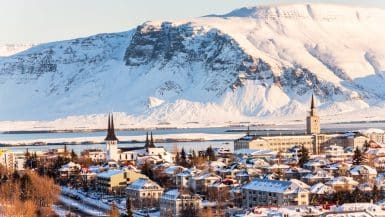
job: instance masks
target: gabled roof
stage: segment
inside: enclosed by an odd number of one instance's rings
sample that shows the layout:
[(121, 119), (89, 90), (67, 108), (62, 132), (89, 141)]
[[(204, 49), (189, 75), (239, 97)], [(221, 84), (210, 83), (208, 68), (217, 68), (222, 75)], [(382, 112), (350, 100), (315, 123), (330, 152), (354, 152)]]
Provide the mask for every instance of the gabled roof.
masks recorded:
[(154, 190), (164, 190), (158, 184), (154, 182), (149, 179), (145, 178), (140, 178), (138, 179), (129, 185), (128, 185), (126, 189), (137, 190), (145, 190), (149, 189)]
[(124, 173), (124, 171), (120, 170), (107, 170), (109, 171), (102, 172), (98, 174), (97, 173), (97, 177), (105, 178), (109, 178), (116, 175)]
[(293, 193), (297, 192), (302, 191), (306, 192), (309, 186), (298, 180), (292, 181), (271, 180), (269, 179), (254, 179), (254, 180), (244, 186), (243, 189), (262, 191), (266, 192), (281, 193)]
[(353, 179), (352, 177), (340, 176), (338, 177), (336, 177), (326, 183), (326, 185), (346, 185), (344, 184), (353, 185), (358, 185), (358, 182), (354, 180)]
[(181, 193), (178, 189), (172, 189), (163, 193), (162, 198), (166, 199), (175, 200), (182, 199), (183, 197), (183, 200), (203, 200), (198, 195), (194, 194), (185, 193)]
[(322, 183), (318, 183), (314, 185), (310, 188), (310, 192), (313, 194), (321, 194), (321, 195), (333, 193), (334, 191), (334, 189), (329, 186), (326, 185)]
[(365, 173), (366, 172), (370, 175), (377, 175), (377, 171), (376, 169), (366, 165), (358, 165), (356, 166), (349, 171), (351, 175), (361, 175)]
[(335, 178), (326, 171), (323, 170), (319, 170), (314, 173), (308, 174), (302, 178), (309, 179), (331, 179)]

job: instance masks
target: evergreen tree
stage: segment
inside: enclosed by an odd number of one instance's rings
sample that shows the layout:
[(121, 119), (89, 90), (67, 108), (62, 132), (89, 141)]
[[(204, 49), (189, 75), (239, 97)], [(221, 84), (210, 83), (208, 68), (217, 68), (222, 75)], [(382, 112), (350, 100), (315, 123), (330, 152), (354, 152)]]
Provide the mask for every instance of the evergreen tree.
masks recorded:
[(370, 147), (370, 145), (368, 141), (366, 139), (363, 146), (364, 148), (364, 152), (366, 152)]
[(183, 147), (181, 150), (181, 156), (180, 154), (181, 160), (184, 160), (184, 162), (187, 158), (186, 153)]
[(352, 162), (353, 160), (353, 165), (359, 165), (361, 164), (363, 160), (363, 156), (361, 150), (357, 147), (354, 152), (353, 158)]
[(12, 179), (14, 183), (15, 182), (19, 180), (20, 179), (20, 175), (19, 174), (15, 169), (12, 175)]
[(31, 155), (28, 148), (27, 147), (25, 154), (25, 158), (27, 159), (31, 157)]
[(71, 158), (71, 161), (73, 161), (77, 160), (78, 156), (77, 155), (72, 148), (71, 152), (71, 156), (70, 154)]
[(371, 195), (371, 199), (372, 199), (374, 203), (378, 202), (380, 198), (381, 193), (376, 184), (374, 184)]
[(198, 162), (198, 158), (195, 151), (196, 150), (192, 150), (192, 160), (191, 161), (193, 166), (196, 166), (197, 162)]
[(127, 198), (126, 203), (126, 207), (127, 217), (133, 217), (132, 207), (131, 206), (131, 202), (130, 198)]
[(68, 155), (68, 153), (67, 144), (64, 144), (63, 152), (63, 156), (66, 158)]
[(365, 198), (364, 200), (364, 194), (357, 186), (352, 192), (350, 197), (353, 201), (350, 202), (356, 202), (354, 203), (360, 202), (364, 202)]
[(26, 157), (25, 166), (27, 168), (33, 169), (37, 168), (37, 155), (35, 151), (32, 155), (28, 154), (30, 155), (27, 159)]
[(20, 184), (20, 200), (24, 202), (32, 198), (33, 194), (32, 185), (32, 181), (30, 176), (26, 173), (21, 177)]
[(306, 164), (309, 160), (309, 152), (307, 148), (303, 145), (302, 146), (299, 153), (300, 157), (299, 155), (299, 160), (298, 165), (301, 167), (303, 167), (305, 163)]
[(206, 156), (208, 156), (210, 162), (211, 161), (215, 161), (216, 159), (214, 151), (212, 147), (210, 145), (206, 150)]
[(153, 179), (153, 171), (152, 171), (150, 166), (149, 163), (146, 162), (142, 167), (141, 171), (142, 173), (143, 174), (150, 178), (151, 179)]
[(180, 166), (181, 160), (179, 152), (176, 152), (175, 162), (178, 166), (179, 164)]
[(181, 149), (180, 158), (180, 165), (184, 167), (188, 166), (187, 165), (187, 155), (184, 149), (184, 148)]
[(198, 217), (199, 211), (197, 208), (187, 203), (186, 204), (182, 204), (182, 208), (180, 212), (180, 216), (187, 217)]

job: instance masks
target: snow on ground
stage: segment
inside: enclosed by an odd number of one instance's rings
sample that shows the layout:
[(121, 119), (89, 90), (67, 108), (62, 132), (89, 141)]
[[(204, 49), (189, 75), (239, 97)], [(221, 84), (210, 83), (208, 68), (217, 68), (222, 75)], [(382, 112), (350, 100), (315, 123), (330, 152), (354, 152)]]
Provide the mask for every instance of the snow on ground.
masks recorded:
[(84, 204), (80, 201), (76, 201), (72, 199), (63, 196), (59, 196), (59, 201), (67, 206), (69, 206), (73, 209), (76, 209), (85, 214), (93, 216), (107, 216), (105, 212), (98, 210), (90, 206)]
[(81, 216), (76, 215), (63, 207), (60, 205), (53, 205), (52, 207), (55, 213), (61, 217), (65, 217), (69, 214), (72, 214), (70, 215), (76, 217), (80, 217)]
[[(177, 118), (172, 121), (155, 123), (141, 120), (137, 117), (134, 117), (125, 113), (119, 112), (114, 113), (115, 128), (120, 129), (145, 129), (168, 128), (191, 128), (214, 127), (228, 127), (234, 125), (268, 125), (272, 128), (285, 128), (286, 125), (291, 128), (293, 124), (298, 125), (294, 129), (299, 129), (304, 128), (305, 120), (307, 113), (305, 110), (303, 113), (292, 116), (254, 117), (245, 117), (240, 120), (234, 119), (227, 121), (213, 121), (208, 119), (205, 121), (196, 121), (182, 122)], [(107, 114), (92, 114), (94, 115), (70, 116), (50, 121), (0, 121), (0, 131), (36, 131), (72, 130), (84, 130), (105, 129), (107, 121)], [(332, 111), (325, 112), (320, 112), (321, 123), (331, 125), (341, 122), (372, 122), (385, 121), (385, 108), (375, 107), (342, 113), (336, 113)], [(213, 116), (218, 114), (207, 113), (208, 116)]]
[[(190, 140), (209, 141), (216, 140), (234, 140), (243, 136), (244, 136), (244, 133), (232, 134), (217, 134), (195, 133), (182, 133), (180, 134), (161, 134), (156, 136), (156, 139), (163, 140), (185, 140), (183, 139)], [(71, 143), (79, 143), (87, 141), (95, 144), (104, 143), (105, 136), (98, 137), (90, 137), (68, 138), (41, 139), (21, 140), (8, 140), (0, 141), (1, 144), (6, 144), (13, 145), (22, 144), (45, 143), (64, 143), (62, 142)], [(119, 141), (144, 141), (145, 138), (143, 134), (139, 136), (119, 136)]]

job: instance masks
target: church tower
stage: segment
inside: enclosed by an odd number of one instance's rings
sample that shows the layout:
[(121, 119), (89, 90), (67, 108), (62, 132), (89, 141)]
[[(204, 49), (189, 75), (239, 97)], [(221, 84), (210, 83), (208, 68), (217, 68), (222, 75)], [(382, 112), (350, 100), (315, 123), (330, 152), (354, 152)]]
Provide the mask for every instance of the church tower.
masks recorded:
[(312, 95), (311, 102), (311, 106), (309, 114), (306, 119), (307, 133), (308, 134), (320, 134), (320, 119), (318, 115), (317, 114), (317, 109), (315, 108), (314, 95)]
[(111, 114), (109, 114), (108, 119), (108, 126), (107, 135), (105, 139), (106, 143), (106, 150), (107, 156), (106, 154), (107, 161), (114, 160), (118, 160), (118, 151), (117, 144), (118, 140), (115, 134), (114, 127), (113, 115)]

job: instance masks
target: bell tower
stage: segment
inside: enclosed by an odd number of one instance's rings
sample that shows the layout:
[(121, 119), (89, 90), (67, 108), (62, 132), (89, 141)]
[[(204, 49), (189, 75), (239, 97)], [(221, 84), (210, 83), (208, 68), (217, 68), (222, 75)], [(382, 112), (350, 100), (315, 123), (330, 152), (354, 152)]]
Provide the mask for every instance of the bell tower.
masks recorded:
[(107, 135), (105, 139), (106, 143), (106, 154), (107, 152), (106, 159), (107, 161), (114, 160), (118, 160), (118, 151), (117, 144), (118, 140), (115, 134), (114, 127), (113, 115), (109, 113), (108, 118), (108, 124)]
[(312, 95), (311, 102), (311, 106), (309, 114), (306, 119), (307, 134), (320, 134), (320, 119), (318, 115), (317, 114), (317, 110), (315, 107), (314, 95)]

